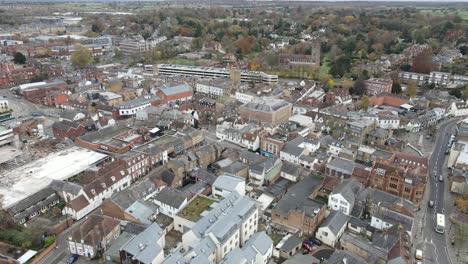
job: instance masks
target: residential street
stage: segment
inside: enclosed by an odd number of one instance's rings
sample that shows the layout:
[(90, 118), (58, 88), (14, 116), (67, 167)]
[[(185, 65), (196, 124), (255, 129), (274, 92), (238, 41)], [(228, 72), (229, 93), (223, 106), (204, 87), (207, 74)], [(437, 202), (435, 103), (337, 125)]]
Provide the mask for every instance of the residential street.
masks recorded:
[[(424, 263), (454, 263), (451, 258), (449, 251), (451, 246), (448, 243), (447, 233), (450, 223), (448, 216), (452, 210), (452, 206), (444, 206), (445, 197), (450, 194), (446, 187), (447, 179), (447, 170), (445, 166), (445, 160), (447, 156), (445, 154), (450, 136), (454, 132), (458, 118), (441, 123), (429, 163), (430, 172), (429, 183), (426, 190), (427, 194), (424, 196), (428, 198), (421, 203), (422, 215), (422, 220), (419, 224), (415, 244), (418, 249), (423, 249)], [(441, 213), (445, 215), (446, 233), (440, 234), (435, 231), (435, 221), (436, 213)], [(435, 202), (434, 208), (428, 208), (427, 203), (429, 199)], [(438, 179), (439, 175), (443, 175), (444, 181), (440, 183)], [(419, 232), (422, 231), (422, 238)]]

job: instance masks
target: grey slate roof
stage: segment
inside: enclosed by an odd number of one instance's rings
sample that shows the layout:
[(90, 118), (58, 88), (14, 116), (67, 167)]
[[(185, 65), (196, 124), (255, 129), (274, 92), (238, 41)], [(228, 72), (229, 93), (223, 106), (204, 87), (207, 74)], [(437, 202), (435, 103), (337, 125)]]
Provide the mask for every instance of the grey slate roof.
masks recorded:
[(132, 255), (134, 259), (142, 263), (147, 264), (151, 264), (156, 256), (163, 250), (157, 242), (164, 235), (164, 231), (160, 228), (158, 224), (154, 223), (151, 225), (142, 232), (136, 236), (120, 249)]
[(340, 230), (345, 226), (348, 220), (348, 217), (341, 211), (331, 211), (330, 213), (320, 227), (320, 228), (327, 227), (333, 234), (337, 235)]
[(308, 198), (315, 188), (319, 188), (321, 184), (321, 180), (316, 178), (310, 177), (306, 177), (296, 184), (282, 197), (274, 208), (274, 210), (286, 215), (292, 210), (297, 210), (304, 211), (307, 216), (311, 216), (315, 215), (314, 211), (321, 209), (324, 205), (317, 201)]
[(77, 196), (81, 189), (82, 191), (82, 186), (79, 185), (71, 182), (59, 180), (53, 180), (50, 184), (49, 186), (55, 191), (58, 192), (63, 192), (70, 193)]
[(290, 252), (291, 251), (299, 245), (301, 245), (302, 241), (303, 240), (295, 235), (293, 235), (288, 239), (287, 239), (281, 247), (281, 251), (282, 250), (286, 252)]
[(341, 194), (351, 205), (354, 203), (355, 199), (359, 192), (363, 187), (361, 183), (354, 179), (345, 179), (344, 181), (335, 187), (331, 193), (332, 194)]
[(344, 172), (345, 173), (351, 175), (356, 165), (354, 161), (346, 159), (339, 157), (335, 157), (326, 165), (327, 167), (328, 168)]
[(165, 87), (161, 87), (160, 90), (162, 92), (166, 95), (168, 96), (178, 94), (180, 93), (192, 91), (192, 88), (189, 86), (185, 84), (180, 84), (182, 85), (171, 86)]
[(161, 203), (166, 204), (174, 208), (180, 208), (180, 207), (187, 198), (186, 197), (184, 193), (176, 189), (169, 187), (165, 187), (158, 193), (154, 196), (154, 200), (160, 201)]
[(192, 228), (191, 232), (193, 232), (197, 237), (202, 238), (211, 233), (222, 243), (229, 237), (239, 223), (240, 222), (250, 216), (256, 208), (256, 202), (247, 196), (241, 196), (238, 192), (233, 192), (218, 203), (211, 205), (212, 209), (197, 222)]
[(240, 183), (245, 182), (245, 179), (234, 175), (226, 174), (224, 175), (218, 176), (214, 183), (213, 182), (213, 187), (214, 187), (225, 190), (232, 191), (230, 192), (235, 191), (235, 187)]
[(263, 230), (262, 232), (258, 232), (254, 234), (249, 238), (245, 244), (242, 249), (237, 248), (227, 254), (224, 259), (221, 263), (226, 264), (231, 264), (250, 263), (254, 262), (257, 254), (261, 254), (263, 256), (272, 248), (273, 242), (269, 236)]
[(286, 101), (281, 99), (271, 98), (263, 98), (254, 102), (250, 102), (245, 104), (241, 106), (241, 108), (245, 108), (256, 111), (267, 112), (273, 112), (290, 105), (291, 104)]
[(330, 264), (367, 264), (368, 262), (361, 258), (355, 255), (348, 251), (342, 250), (335, 250), (328, 260), (327, 260), (323, 263)]

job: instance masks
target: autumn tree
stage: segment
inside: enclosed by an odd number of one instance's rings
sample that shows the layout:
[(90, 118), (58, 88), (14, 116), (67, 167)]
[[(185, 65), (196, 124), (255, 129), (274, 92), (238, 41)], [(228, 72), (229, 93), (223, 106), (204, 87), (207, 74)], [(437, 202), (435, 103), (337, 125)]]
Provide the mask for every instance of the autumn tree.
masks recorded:
[(266, 64), (267, 65), (271, 68), (278, 65), (279, 63), (279, 57), (277, 53), (272, 52), (268, 52), (265, 56), (264, 60)]
[(433, 57), (431, 48), (428, 48), (422, 51), (414, 57), (412, 65), (410, 69), (410, 71), (420, 73), (424, 73), (426, 74), (431, 72), (432, 70), (432, 57)]
[(83, 69), (84, 68), (89, 64), (90, 64), (92, 59), (92, 55), (91, 51), (81, 45), (76, 45), (71, 57), (71, 61), (73, 66), (77, 68)]
[(123, 86), (123, 84), (121, 80), (117, 79), (113, 80), (110, 80), (108, 84), (107, 89), (108, 91), (116, 93), (121, 91)]
[(415, 82), (411, 80), (411, 81), (408, 82), (407, 87), (405, 91), (405, 95), (409, 97), (413, 97), (416, 96), (417, 92), (417, 86)]

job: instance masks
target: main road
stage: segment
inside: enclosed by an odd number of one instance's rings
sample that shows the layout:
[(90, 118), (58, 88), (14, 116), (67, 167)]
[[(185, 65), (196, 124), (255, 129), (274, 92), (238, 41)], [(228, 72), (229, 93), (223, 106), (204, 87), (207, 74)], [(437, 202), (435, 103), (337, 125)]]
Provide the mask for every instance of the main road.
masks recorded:
[[(423, 249), (424, 263), (456, 264), (452, 263), (449, 255), (446, 234), (448, 233), (447, 226), (449, 222), (448, 216), (452, 209), (444, 207), (444, 198), (448, 193), (446, 186), (447, 180), (447, 173), (444, 167), (446, 157), (445, 153), (448, 147), (448, 143), (451, 136), (454, 133), (458, 119), (451, 119), (440, 124), (432, 154), (429, 161), (429, 187), (425, 190), (429, 192), (428, 198), (436, 203), (433, 208), (428, 208), (421, 222), (423, 230), (423, 235), (418, 247)], [(436, 213), (440, 213), (446, 215), (446, 232), (442, 234), (435, 232), (436, 220), (435, 222)], [(439, 175), (443, 175), (443, 181), (439, 182)], [(427, 206), (427, 203), (422, 203), (422, 206)]]

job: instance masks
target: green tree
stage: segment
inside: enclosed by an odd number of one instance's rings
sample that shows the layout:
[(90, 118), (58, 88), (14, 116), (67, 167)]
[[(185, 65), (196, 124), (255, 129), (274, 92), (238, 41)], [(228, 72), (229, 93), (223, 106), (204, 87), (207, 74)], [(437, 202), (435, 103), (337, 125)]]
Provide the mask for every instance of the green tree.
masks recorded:
[(405, 95), (409, 97), (413, 97), (416, 96), (417, 92), (417, 86), (415, 82), (413, 81), (409, 81), (407, 85), (407, 87), (405, 91)]
[(349, 91), (352, 94), (361, 96), (361, 95), (365, 94), (366, 91), (365, 84), (364, 80), (362, 78), (358, 78), (355, 82), (353, 87), (350, 88)]
[(457, 88), (449, 90), (449, 95), (455, 96), (457, 98), (462, 98), (462, 95), (461, 88)]
[(327, 85), (331, 90), (333, 88), (335, 84), (333, 80), (329, 79), (331, 80), (328, 80)]
[(392, 89), (391, 92), (395, 94), (400, 94), (402, 91), (401, 84), (396, 82), (395, 81), (392, 85)]
[(370, 100), (368, 96), (367, 95), (363, 95), (365, 96), (362, 96), (360, 106), (361, 109), (367, 110), (369, 106), (370, 102)]
[(465, 87), (463, 91), (463, 97), (465, 101), (468, 101), (468, 85), (466, 86)]
[(92, 57), (91, 51), (87, 49), (81, 45), (76, 45), (75, 48), (74, 52), (72, 53), (71, 60), (73, 66), (77, 68), (83, 69), (84, 68), (89, 64), (91, 63)]
[(20, 52), (16, 52), (14, 55), (14, 60), (13, 58), (14, 63), (19, 64), (25, 64), (26, 62), (26, 57)]

